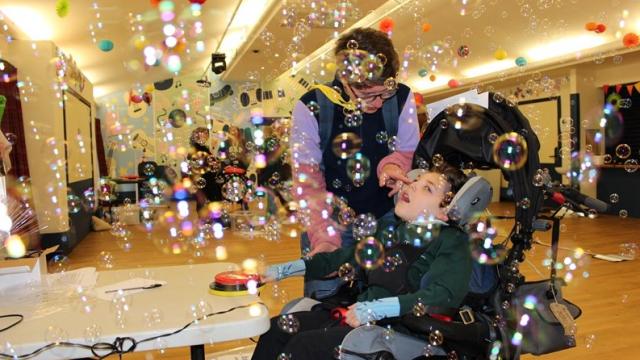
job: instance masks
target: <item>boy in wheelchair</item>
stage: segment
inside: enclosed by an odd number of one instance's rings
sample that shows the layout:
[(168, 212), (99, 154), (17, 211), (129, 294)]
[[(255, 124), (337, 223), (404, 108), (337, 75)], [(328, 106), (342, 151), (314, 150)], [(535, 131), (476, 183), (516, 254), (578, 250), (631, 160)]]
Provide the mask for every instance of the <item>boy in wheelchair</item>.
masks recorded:
[[(468, 236), (460, 227), (459, 221), (453, 220), (468, 217), (469, 213), (484, 210), (491, 197), (491, 188), (485, 180), (479, 177), (472, 178), (465, 186), (468, 178), (462, 171), (449, 165), (444, 165), (429, 171), (414, 172), (415, 181), (400, 191), (395, 207), (395, 214), (404, 221), (395, 231), (395, 235), (400, 237), (394, 246), (386, 250), (387, 254), (393, 253), (401, 259), (396, 268), (380, 267), (365, 272), (366, 288), (357, 288), (355, 299), (317, 302), (310, 311), (295, 312), (283, 320), (295, 326), (282, 326), (283, 318), (273, 317), (270, 330), (261, 336), (252, 359), (316, 359), (333, 359), (345, 336), (355, 328), (374, 321), (385, 321), (391, 323), (399, 317), (414, 312), (416, 308), (436, 318), (448, 318), (455, 317), (469, 289), (473, 263), (469, 249)], [(280, 280), (290, 276), (303, 275), (309, 278), (321, 279), (339, 270), (342, 274), (347, 267), (359, 268), (355, 258), (356, 248), (351, 247), (339, 249), (331, 253), (320, 253), (310, 258), (270, 266), (264, 275), (271, 280)], [(439, 226), (439, 234), (422, 247), (413, 247), (415, 235), (408, 228), (429, 218), (431, 225)], [(473, 183), (472, 202), (467, 193), (462, 202), (457, 194), (463, 187), (467, 189)], [(350, 305), (339, 312), (338, 308), (346, 303)], [(453, 202), (455, 205), (455, 217), (451, 215)], [(378, 229), (384, 229), (383, 224), (379, 224)]]

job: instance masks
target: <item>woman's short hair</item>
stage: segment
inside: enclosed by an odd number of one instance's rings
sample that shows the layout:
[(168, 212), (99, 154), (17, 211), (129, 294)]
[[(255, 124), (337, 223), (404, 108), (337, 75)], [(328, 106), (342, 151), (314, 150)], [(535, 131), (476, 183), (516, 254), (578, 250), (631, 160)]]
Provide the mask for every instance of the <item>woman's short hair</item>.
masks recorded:
[(347, 43), (351, 40), (355, 40), (358, 45), (358, 50), (362, 50), (374, 55), (383, 54), (387, 60), (379, 79), (370, 81), (374, 83), (383, 83), (388, 77), (395, 77), (399, 69), (399, 57), (394, 47), (392, 42), (384, 32), (369, 28), (356, 28), (338, 38), (334, 51), (334, 55), (338, 56), (340, 52), (348, 49)]

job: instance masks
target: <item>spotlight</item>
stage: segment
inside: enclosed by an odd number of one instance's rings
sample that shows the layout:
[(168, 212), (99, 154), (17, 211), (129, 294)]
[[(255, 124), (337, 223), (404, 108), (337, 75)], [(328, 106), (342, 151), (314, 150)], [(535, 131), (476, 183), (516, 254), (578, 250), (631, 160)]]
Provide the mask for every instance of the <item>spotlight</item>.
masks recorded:
[(222, 73), (226, 70), (227, 65), (225, 60), (226, 56), (224, 53), (213, 53), (211, 56), (211, 66), (213, 73), (217, 74), (218, 75)]
[(211, 86), (211, 82), (209, 81), (207, 76), (205, 74), (205, 76), (196, 81), (197, 85), (204, 88), (210, 88)]

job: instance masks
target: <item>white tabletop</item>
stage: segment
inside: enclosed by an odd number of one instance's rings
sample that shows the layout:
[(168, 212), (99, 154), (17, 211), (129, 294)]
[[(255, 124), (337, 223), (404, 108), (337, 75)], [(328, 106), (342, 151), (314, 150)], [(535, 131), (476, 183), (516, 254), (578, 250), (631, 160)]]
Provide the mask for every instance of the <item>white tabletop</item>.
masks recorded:
[[(86, 314), (78, 304), (78, 299), (69, 299), (69, 303), (51, 314), (32, 317), (26, 312), (24, 322), (0, 334), (1, 342), (0, 348), (6, 353), (6, 342), (10, 343), (17, 354), (28, 353), (48, 343), (45, 339), (48, 327), (53, 326), (63, 330), (69, 342), (87, 344), (86, 329), (94, 324), (101, 328), (100, 341), (111, 342), (117, 337), (132, 337), (137, 340), (177, 330), (194, 319), (189, 311), (190, 304), (196, 304), (202, 300), (209, 304), (212, 312), (222, 311), (240, 305), (251, 304), (260, 300), (257, 296), (222, 297), (209, 294), (207, 289), (215, 274), (236, 266), (229, 263), (211, 263), (207, 264), (164, 267), (144, 269), (146, 275), (155, 280), (167, 281), (166, 285), (131, 295), (131, 310), (125, 314), (125, 325), (122, 329), (117, 323), (115, 313), (110, 302), (96, 299), (92, 302), (96, 305)], [(135, 351), (139, 351), (213, 343), (257, 336), (267, 331), (270, 325), (267, 307), (260, 305), (251, 312), (248, 308), (238, 309), (225, 314), (213, 316), (179, 333), (159, 340), (140, 344)], [(143, 269), (99, 272), (96, 288), (129, 279), (133, 276), (142, 277)], [(46, 351), (33, 359), (65, 359), (91, 356), (91, 352), (81, 349), (58, 348)], [(0, 300), (0, 314), (20, 312), (20, 305), (3, 303)], [(155, 314), (160, 314), (158, 322), (150, 322), (145, 319), (144, 313), (150, 313), (156, 308)]]

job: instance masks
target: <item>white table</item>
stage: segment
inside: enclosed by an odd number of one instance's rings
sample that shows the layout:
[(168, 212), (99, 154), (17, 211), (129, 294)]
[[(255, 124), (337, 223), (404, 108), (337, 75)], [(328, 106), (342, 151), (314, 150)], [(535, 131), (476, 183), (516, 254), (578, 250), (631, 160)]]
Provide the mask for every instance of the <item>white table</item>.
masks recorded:
[[(17, 354), (26, 354), (50, 342), (44, 341), (48, 326), (53, 325), (63, 329), (68, 335), (68, 342), (88, 344), (85, 338), (85, 329), (93, 324), (97, 324), (103, 330), (99, 341), (111, 343), (117, 337), (131, 337), (137, 340), (173, 331), (182, 327), (193, 319), (188, 307), (203, 299), (210, 304), (212, 312), (222, 311), (233, 307), (258, 302), (259, 298), (254, 295), (235, 297), (225, 297), (215, 296), (208, 293), (209, 284), (217, 273), (228, 270), (236, 265), (228, 263), (212, 263), (206, 264), (122, 270), (99, 272), (96, 288), (136, 277), (141, 277), (144, 270), (154, 280), (163, 280), (168, 283), (164, 286), (131, 295), (131, 309), (125, 316), (126, 326), (122, 328), (118, 327), (111, 303), (104, 300), (96, 299), (94, 309), (89, 313), (83, 312), (79, 306), (72, 304), (78, 299), (69, 299), (69, 305), (49, 315), (32, 318), (27, 314), (23, 322), (0, 334), (1, 341), (0, 350), (7, 341), (11, 343)], [(221, 342), (257, 336), (267, 331), (270, 325), (268, 309), (262, 305), (257, 305), (258, 314), (250, 313), (249, 308), (238, 309), (228, 313), (211, 317), (174, 335), (138, 345), (135, 351), (143, 351), (165, 348), (191, 346), (192, 359), (204, 359), (204, 344)], [(77, 348), (56, 348), (44, 352), (33, 359), (65, 359), (91, 357), (91, 351)], [(143, 314), (157, 308), (161, 314), (161, 321), (150, 326)], [(0, 301), (0, 314), (21, 312), (20, 304), (8, 304)]]

